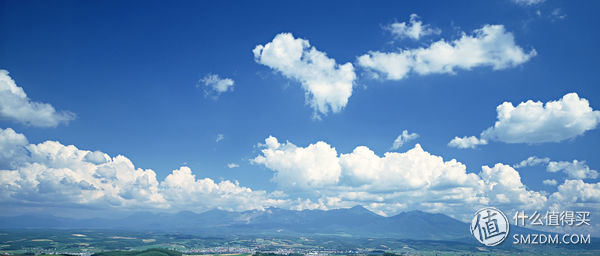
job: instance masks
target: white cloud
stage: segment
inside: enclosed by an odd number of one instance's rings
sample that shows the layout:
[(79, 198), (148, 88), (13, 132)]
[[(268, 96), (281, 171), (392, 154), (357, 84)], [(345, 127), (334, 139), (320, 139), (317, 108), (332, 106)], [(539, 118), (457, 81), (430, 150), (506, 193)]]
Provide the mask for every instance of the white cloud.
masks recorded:
[(511, 0), (515, 3), (524, 6), (531, 6), (540, 4), (546, 1), (544, 0)]
[(227, 167), (231, 169), (234, 168), (238, 168), (239, 166), (239, 164), (233, 163), (229, 163), (228, 162)]
[(545, 206), (547, 199), (542, 193), (528, 190), (521, 180), (519, 173), (513, 167), (499, 163), (493, 167), (483, 166), (480, 175), (485, 182), (486, 185), (487, 195), (490, 200), (491, 205), (501, 206), (506, 205), (514, 206), (515, 205), (530, 209), (539, 209)]
[(429, 35), (439, 35), (441, 32), (441, 30), (437, 28), (433, 28), (429, 25), (425, 24), (425, 25), (419, 20), (419, 16), (416, 14), (411, 14), (410, 17), (409, 23), (403, 22), (399, 23), (397, 22), (393, 23), (386, 27), (393, 35), (399, 38), (410, 38), (414, 40), (419, 40), (421, 37)]
[(288, 78), (299, 81), (306, 93), (306, 101), (313, 109), (315, 118), (325, 115), (330, 111), (334, 113), (340, 112), (346, 105), (351, 94), (352, 96), (353, 84), (356, 77), (353, 65), (349, 62), (341, 65), (337, 64), (335, 60), (330, 58), (324, 53), (311, 46), (308, 40), (296, 38), (290, 33), (282, 33), (275, 36), (272, 41), (264, 45), (259, 45), (254, 48), (253, 52), (256, 62), (267, 66), (279, 72)]
[(276, 172), (272, 180), (283, 187), (294, 188), (300, 188), (319, 187), (337, 183), (341, 173), (341, 169), (335, 148), (331, 147), (324, 142), (320, 141), (303, 148), (288, 142), (280, 144), (275, 137), (269, 136), (265, 141), (265, 148), (261, 151), (262, 155), (258, 156), (251, 161), (254, 163), (261, 164)]
[[(234, 90), (234, 80), (227, 78), (222, 78), (215, 74), (208, 74), (198, 81), (204, 85), (205, 96), (211, 96), (217, 99), (219, 95), (226, 92)], [(197, 83), (197, 87), (201, 86)]]
[(460, 137), (456, 137), (449, 142), (447, 146), (464, 149), (467, 148), (475, 148), (479, 145), (486, 145), (488, 142), (484, 139), (480, 139), (474, 136), (469, 137), (466, 136), (461, 138)]
[(562, 161), (557, 162), (553, 161), (548, 163), (547, 167), (547, 171), (552, 172), (557, 172), (561, 171), (567, 174), (569, 178), (576, 179), (593, 179), (598, 178), (598, 173), (596, 170), (592, 170), (584, 161), (573, 160), (572, 162)]
[(564, 14), (560, 8), (555, 8), (551, 13), (550, 17), (555, 20), (557, 19), (561, 20), (566, 18), (567, 16), (568, 15)]
[(97, 153), (78, 149), (74, 146), (65, 146), (55, 141), (46, 141), (39, 144), (30, 144), (22, 146), (29, 154), (20, 157), (21, 161), (13, 164), (13, 168), (0, 171), (0, 184), (4, 188), (2, 197), (11, 201), (17, 201), (29, 204), (54, 205), (71, 205), (75, 204), (99, 207), (105, 206), (124, 207), (145, 206), (152, 203), (158, 207), (164, 207), (166, 202), (158, 192), (158, 184), (155, 173), (151, 170), (136, 169), (128, 158), (121, 155), (111, 158), (103, 154), (104, 162), (98, 164)]
[(595, 129), (600, 120), (600, 111), (592, 109), (587, 100), (578, 96), (577, 93), (568, 93), (559, 100), (543, 103), (539, 101), (535, 102), (531, 100), (521, 103), (515, 107), (512, 103), (508, 102), (503, 103), (497, 107), (497, 120), (493, 126), (488, 128), (480, 134), (480, 140), (491, 140), (509, 143), (534, 143), (557, 142), (574, 138), (581, 135), (590, 130)]
[(0, 118), (15, 121), (29, 126), (44, 127), (55, 127), (62, 123), (67, 123), (75, 118), (75, 114), (68, 111), (57, 112), (52, 105), (45, 103), (30, 101), (22, 87), (17, 86), (14, 80), (9, 76), (9, 72), (5, 70), (0, 70)]
[(492, 168), (484, 166), (479, 174), (469, 173), (465, 165), (455, 160), (444, 161), (442, 157), (433, 155), (423, 150), (419, 144), (404, 153), (388, 152), (381, 157), (365, 146), (358, 146), (350, 154), (339, 153), (330, 145), (322, 141), (301, 148), (289, 142), (281, 144), (275, 137), (268, 137), (260, 155), (253, 159), (253, 163), (263, 165), (275, 172), (273, 180), (292, 197), (298, 194), (305, 207), (324, 209), (360, 204), (378, 213), (388, 215), (398, 213), (399, 211), (417, 209), (445, 213), (455, 216), (464, 216), (471, 215), (473, 209), (486, 205), (501, 205), (505, 207), (528, 209), (543, 206), (547, 200), (543, 194), (529, 190), (521, 181), (519, 173), (510, 166), (498, 164)]
[(577, 93), (568, 93), (559, 100), (555, 101), (550, 101), (545, 104), (539, 101), (535, 102), (531, 100), (521, 103), (515, 107), (509, 102), (505, 102), (497, 107), (498, 119), (493, 127), (489, 128), (482, 133), (482, 137), (489, 139), (496, 140), (508, 143), (530, 143), (557, 142), (575, 137), (581, 135), (586, 131), (594, 129), (600, 121), (600, 111), (594, 110), (589, 106), (589, 102), (585, 99), (578, 96)]
[(483, 166), (479, 173), (468, 172), (465, 165), (455, 160), (445, 160), (422, 149), (419, 144), (404, 153), (388, 152), (380, 156), (367, 147), (359, 146), (349, 153), (338, 153), (333, 146), (321, 141), (302, 148), (289, 142), (281, 143), (272, 136), (266, 139), (260, 154), (251, 161), (274, 171), (273, 180), (282, 188), (271, 193), (242, 186), (236, 181), (227, 180), (216, 182), (209, 178), (198, 178), (190, 168), (184, 166), (174, 170), (162, 181), (157, 180), (156, 173), (150, 169), (136, 168), (128, 158), (120, 155), (113, 157), (99, 151), (81, 150), (72, 145), (67, 146), (55, 141), (47, 141), (37, 144), (29, 144), (25, 136), (10, 129), (0, 129), (0, 147), (10, 153), (10, 158), (0, 158), (0, 163), (3, 167), (0, 171), (0, 204), (10, 204), (28, 207), (77, 208), (119, 210), (137, 210), (141, 209), (175, 211), (190, 210), (199, 212), (215, 208), (238, 211), (271, 207), (280, 207), (290, 209), (332, 209), (360, 204), (380, 214), (391, 215), (401, 211), (417, 209), (433, 212), (440, 212), (464, 219), (471, 217), (473, 210), (488, 205), (509, 209), (539, 209), (550, 206), (556, 207), (587, 206), (598, 201), (599, 183), (586, 183), (580, 180), (567, 180), (548, 199), (544, 193), (530, 190), (522, 182), (518, 171), (508, 165), (497, 164), (492, 167)]
[(536, 166), (542, 164), (548, 164), (546, 163), (550, 162), (550, 158), (539, 158), (535, 156), (532, 156), (528, 158), (515, 165), (512, 166), (515, 168), (528, 167), (532, 166)]
[(515, 168), (534, 166), (543, 164), (546, 165), (546, 171), (554, 173), (562, 171), (567, 174), (568, 178), (575, 179), (593, 179), (598, 178), (599, 174), (596, 170), (592, 170), (584, 161), (573, 160), (572, 162), (564, 161), (553, 161), (549, 158), (540, 158), (532, 156), (522, 161), (518, 164), (514, 165)]
[(520, 65), (536, 55), (536, 50), (525, 51), (515, 43), (513, 34), (506, 31), (503, 25), (486, 25), (479, 29), (475, 30), (473, 35), (464, 34), (458, 39), (448, 42), (443, 39), (433, 43), (426, 48), (409, 49), (386, 53), (375, 51), (358, 57), (358, 64), (363, 67), (381, 73), (387, 80), (402, 80), (411, 72), (421, 75), (446, 73), (454, 74), (456, 69), (464, 69), (469, 70), (476, 67), (488, 66), (496, 70), (504, 69)]
[(558, 185), (557, 184), (557, 181), (554, 179), (546, 179), (541, 182), (545, 185), (554, 186)]
[(216, 141), (217, 143), (223, 140), (224, 139), (225, 139), (224, 135), (222, 134), (217, 134)]
[(562, 209), (566, 209), (568, 208), (563, 206), (573, 206), (579, 203), (600, 203), (600, 183), (586, 183), (581, 180), (566, 180), (564, 183), (558, 186), (558, 191), (554, 193), (550, 196), (550, 199), (555, 202), (555, 205), (562, 205), (563, 207), (559, 206), (556, 208)]
[(414, 148), (404, 153), (388, 152), (382, 157), (377, 156), (373, 151), (364, 146), (356, 147), (352, 153), (340, 155), (340, 162), (345, 180), (349, 185), (362, 186), (371, 190), (395, 190), (436, 189), (450, 187), (460, 186), (468, 184), (477, 185), (477, 176), (474, 174), (467, 174), (465, 166), (455, 160), (445, 161), (439, 156), (435, 156), (423, 150), (419, 144), (416, 144)]
[(0, 188), (0, 203), (16, 203), (21, 206), (78, 207), (125, 210), (152, 209), (202, 211), (215, 208), (230, 210), (239, 210), (260, 209), (281, 204), (285, 200), (271, 199), (269, 194), (264, 191), (256, 191), (227, 180), (218, 183), (208, 178), (197, 179), (188, 167), (182, 167), (174, 171), (159, 183), (153, 170), (136, 168), (127, 157), (120, 155), (113, 157), (99, 151), (81, 150), (72, 145), (67, 146), (55, 141), (47, 141), (37, 144), (28, 144), (25, 136), (10, 129), (0, 129), (0, 148), (10, 150), (0, 152), (11, 154), (12, 162), (0, 157)]
[[(571, 180), (567, 179), (565, 182), (557, 187), (557, 191), (551, 194), (548, 201), (548, 208), (557, 211), (569, 210), (580, 211), (590, 211), (592, 216), (597, 216), (600, 211), (600, 182), (596, 183), (587, 183), (581, 180)], [(600, 226), (592, 220), (591, 226), (582, 225), (570, 228), (569, 226), (559, 227), (559, 230), (565, 233), (591, 233), (593, 237), (597, 233)], [(557, 230), (551, 230), (555, 232)]]
[(403, 130), (401, 134), (395, 139), (391, 148), (393, 150), (399, 149), (403, 144), (416, 139), (420, 137), (419, 136), (417, 133), (410, 133), (406, 130)]
[(28, 141), (24, 135), (17, 133), (11, 128), (3, 129), (0, 128), (0, 170), (9, 168), (13, 167), (21, 161), (26, 155), (26, 149), (23, 147), (30, 143)]
[(182, 167), (169, 174), (161, 184), (161, 192), (165, 199), (171, 203), (171, 208), (181, 210), (185, 209), (190, 210), (202, 211), (215, 208), (233, 211), (240, 211), (252, 209), (263, 209), (266, 207), (277, 205), (281, 201), (268, 198), (268, 194), (264, 191), (254, 191), (249, 188), (240, 186), (237, 181), (233, 182), (227, 180), (217, 183), (208, 178), (197, 179), (189, 167)]

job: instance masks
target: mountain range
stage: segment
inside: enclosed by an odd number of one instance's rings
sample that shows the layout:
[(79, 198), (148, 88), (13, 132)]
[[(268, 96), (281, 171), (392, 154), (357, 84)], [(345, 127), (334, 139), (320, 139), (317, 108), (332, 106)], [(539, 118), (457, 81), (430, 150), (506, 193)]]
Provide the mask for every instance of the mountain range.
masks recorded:
[(212, 210), (201, 213), (186, 211), (175, 213), (159, 213), (139, 212), (123, 218), (117, 219), (94, 218), (90, 219), (77, 219), (49, 216), (26, 215), (10, 217), (0, 217), (0, 229), (92, 229), (175, 232), (209, 235), (298, 235), (302, 234), (346, 236), (353, 237), (380, 237), (421, 240), (452, 240), (470, 237), (469, 224), (460, 221), (443, 214), (418, 211), (403, 212), (394, 216), (386, 217), (378, 215), (361, 206), (356, 206), (351, 208), (328, 210), (305, 210), (301, 211), (272, 208), (239, 212), (233, 212), (218, 210)]

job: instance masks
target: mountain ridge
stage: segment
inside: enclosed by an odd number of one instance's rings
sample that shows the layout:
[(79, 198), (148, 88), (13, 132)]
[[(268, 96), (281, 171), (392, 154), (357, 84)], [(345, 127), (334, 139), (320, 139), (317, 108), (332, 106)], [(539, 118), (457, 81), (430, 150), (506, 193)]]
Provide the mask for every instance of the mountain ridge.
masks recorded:
[(101, 218), (85, 219), (73, 219), (61, 217), (24, 215), (11, 217), (0, 217), (0, 229), (34, 229), (38, 228), (59, 229), (107, 229), (137, 231), (158, 231), (177, 232), (213, 235), (235, 235), (246, 234), (269, 235), (290, 235), (313, 234), (338, 235), (356, 237), (390, 237), (402, 239), (443, 240), (463, 239), (470, 236), (468, 224), (440, 213), (429, 213), (417, 210), (404, 212), (388, 217), (379, 215), (359, 205), (354, 207), (328, 210), (304, 210), (300, 211), (277, 208), (269, 208), (262, 210), (253, 210), (238, 212), (233, 212), (215, 209), (200, 213), (185, 211), (174, 213), (167, 213), (137, 212), (120, 219), (105, 219)]

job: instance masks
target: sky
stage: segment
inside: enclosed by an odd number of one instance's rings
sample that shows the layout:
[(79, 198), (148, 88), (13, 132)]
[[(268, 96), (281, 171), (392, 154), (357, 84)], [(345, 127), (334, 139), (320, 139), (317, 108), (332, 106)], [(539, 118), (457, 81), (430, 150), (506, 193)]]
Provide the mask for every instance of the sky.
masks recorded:
[(599, 47), (597, 2), (534, 0), (396, 2), (392, 1), (313, 1), (298, 3), (287, 1), (113, 1), (91, 2), (69, 1), (10, 1), (0, 1), (0, 178), (0, 204), (4, 215), (49, 214), (68, 216), (109, 216), (141, 211), (262, 210), (272, 206), (289, 209), (334, 209), (361, 205), (386, 217), (409, 210), (440, 212), (464, 220), (482, 206), (493, 206), (508, 212), (558, 209), (600, 211), (600, 156), (596, 148), (600, 141)]

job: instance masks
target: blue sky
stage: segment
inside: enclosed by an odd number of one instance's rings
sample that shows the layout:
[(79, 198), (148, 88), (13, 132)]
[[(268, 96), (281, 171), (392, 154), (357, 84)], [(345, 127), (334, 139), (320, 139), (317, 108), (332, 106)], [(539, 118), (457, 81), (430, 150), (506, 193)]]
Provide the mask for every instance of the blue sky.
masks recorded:
[[(3, 99), (0, 128), (24, 135), (28, 142), (3, 148), (27, 148), (22, 161), (18, 152), (5, 155), (2, 204), (12, 209), (11, 214), (34, 212), (46, 209), (93, 209), (104, 204), (104, 199), (83, 200), (85, 193), (53, 183), (65, 199), (55, 203), (34, 195), (43, 191), (40, 185), (28, 187), (19, 183), (26, 179), (23, 171), (37, 163), (43, 166), (41, 174), (65, 167), (77, 174), (82, 166), (35, 159), (27, 145), (55, 141), (84, 150), (105, 152), (110, 158), (125, 155), (137, 168), (150, 169), (156, 174), (158, 200), (139, 204), (153, 210), (205, 210), (211, 208), (242, 210), (272, 206), (298, 209), (347, 207), (359, 203), (383, 215), (414, 209), (445, 212), (456, 217), (471, 213), (478, 205), (493, 205), (510, 210), (521, 209), (532, 202), (495, 201), (498, 194), (539, 193), (544, 198), (537, 208), (549, 209), (551, 201), (571, 195), (560, 207), (598, 210), (600, 186), (596, 171), (600, 165), (600, 158), (595, 147), (600, 141), (598, 128), (600, 101), (597, 76), (600, 38), (595, 29), (599, 22), (596, 2), (545, 1), (529, 4), (506, 1), (421, 2), (396, 2), (338, 1), (297, 3), (276, 1), (249, 2), (209, 1), (105, 1), (96, 3), (71, 1), (1, 1), (0, 22), (3, 34), (0, 44), (0, 66), (32, 102), (49, 103), (63, 120), (56, 124), (36, 125), (27, 121), (37, 114), (12, 113), (7, 98)], [(483, 167), (501, 163), (518, 174), (523, 191), (495, 191), (463, 192), (460, 200), (444, 198), (433, 189), (398, 184), (382, 191), (372, 188), (363, 178), (376, 183), (361, 166), (329, 164), (325, 146), (315, 151), (298, 152), (320, 141), (335, 149), (334, 160), (364, 145), (382, 159), (387, 151), (403, 154), (419, 144), (426, 153), (466, 165), (455, 175), (473, 177), (488, 185), (495, 181), (481, 173)], [(528, 100), (544, 102), (556, 101), (573, 92), (590, 104), (583, 117), (569, 111), (540, 121), (535, 113), (520, 121), (524, 127), (542, 126), (527, 134), (513, 133), (511, 138), (521, 138), (521, 143), (507, 143), (500, 128), (493, 137), (480, 137), (480, 133), (498, 121), (496, 108), (506, 101), (515, 106)], [(479, 48), (484, 54), (469, 64), (470, 45), (463, 45), (466, 50), (441, 61), (451, 71), (438, 69), (431, 63), (411, 63), (413, 69), (397, 80), (386, 76), (386, 71), (361, 63), (358, 57), (379, 52), (385, 54), (404, 52), (412, 58), (424, 58), (415, 49), (429, 49), (432, 44), (443, 42), (456, 46), (461, 38), (485, 41), (485, 35), (474, 31), (489, 26), (490, 43)], [(229, 201), (222, 203), (191, 200), (193, 204), (173, 204), (161, 181), (184, 165), (199, 179), (210, 178), (215, 182), (228, 181), (235, 186), (262, 193), (252, 202)], [(304, 55), (313, 47), (336, 65), (321, 70), (301, 61), (288, 66), (283, 58), (269, 60), (253, 51), (258, 45), (265, 46), (284, 33), (292, 34), (281, 42), (296, 43), (306, 40), (307, 48), (302, 51)], [(352, 66), (354, 78), (339, 86), (352, 90), (337, 112), (321, 113), (309, 104), (315, 99), (305, 87), (325, 88), (344, 79), (330, 73), (348, 62)], [(432, 31), (416, 39), (391, 29), (393, 24), (403, 23), (410, 30), (410, 14)], [(487, 144), (464, 149), (448, 146), (453, 137), (473, 136), (488, 140)], [(421, 172), (428, 169), (409, 159), (405, 166), (377, 167), (374, 173)], [(201, 80), (211, 74), (234, 81), (224, 92), (217, 93)], [(431, 194), (425, 198), (405, 201), (391, 195), (406, 189)], [(420, 135), (392, 151), (393, 141), (405, 130)], [(550, 159), (536, 166), (510, 167), (532, 156)], [(547, 163), (563, 161), (564, 168), (551, 173)], [(576, 182), (596, 197), (586, 197), (576, 193)], [(566, 170), (586, 171), (587, 178), (577, 179)], [(285, 147), (263, 145), (270, 135)], [(115, 209), (131, 210), (131, 203), (111, 204)], [(339, 191), (365, 195), (362, 199), (341, 195)], [(446, 185), (456, 189), (473, 188), (465, 183)], [(178, 195), (194, 197), (198, 191), (193, 189)], [(512, 57), (498, 50), (520, 50)], [(115, 200), (137, 200), (135, 196), (119, 196)], [(510, 183), (500, 171), (498, 183)], [(432, 172), (452, 172), (432, 165)], [(334, 89), (329, 99), (342, 100)], [(438, 178), (428, 177), (426, 184), (436, 184)], [(556, 180), (554, 185), (543, 184), (543, 180)], [(565, 180), (574, 181), (569, 192)], [(565, 184), (563, 193), (551, 196)], [(399, 67), (381, 64), (396, 72)], [(21, 179), (5, 178), (19, 173)], [(436, 51), (430, 61), (439, 61)], [(478, 199), (464, 199), (477, 193)], [(77, 183), (86, 179), (75, 175)], [(231, 162), (240, 167), (227, 168)], [(535, 133), (543, 137), (534, 141)]]

